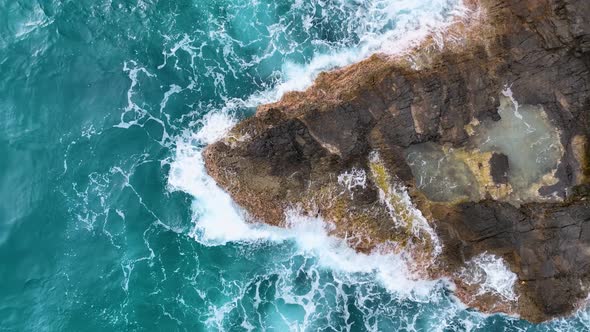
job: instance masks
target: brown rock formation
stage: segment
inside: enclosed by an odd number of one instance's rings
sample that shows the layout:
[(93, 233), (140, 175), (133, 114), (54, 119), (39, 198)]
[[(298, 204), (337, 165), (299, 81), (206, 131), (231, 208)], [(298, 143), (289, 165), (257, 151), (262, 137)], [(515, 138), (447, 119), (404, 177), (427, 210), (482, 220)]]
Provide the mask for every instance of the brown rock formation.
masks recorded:
[[(334, 235), (345, 237), (359, 250), (370, 251), (386, 245), (390, 250), (407, 250), (414, 256), (417, 272), (429, 277), (456, 276), (468, 260), (484, 252), (502, 257), (518, 277), (516, 302), (489, 295), (475, 294), (475, 288), (456, 277), (459, 296), (470, 305), (489, 311), (515, 312), (535, 322), (570, 313), (587, 296), (590, 283), (590, 204), (588, 198), (590, 109), (590, 2), (583, 0), (469, 0), (473, 13), (470, 20), (457, 23), (447, 32), (446, 46), (439, 51), (430, 40), (403, 57), (374, 56), (351, 66), (320, 75), (308, 91), (290, 93), (277, 103), (261, 106), (256, 115), (238, 124), (226, 139), (209, 146), (204, 153), (209, 173), (257, 220), (283, 226), (285, 209), (297, 207), (304, 213), (318, 215), (335, 224)], [(408, 163), (408, 153), (428, 141), (425, 157), (440, 153), (444, 161), (445, 174)], [(451, 184), (432, 188), (443, 191), (457, 183), (465, 183), (435, 199), (415, 174), (420, 173), (451, 180)], [(510, 147), (511, 123), (502, 108), (527, 126)], [(507, 129), (492, 146), (477, 137), (483, 133), (502, 132), (501, 122)], [(442, 241), (442, 252), (438, 251), (437, 237)], [(531, 144), (525, 142), (528, 137), (537, 137)]]

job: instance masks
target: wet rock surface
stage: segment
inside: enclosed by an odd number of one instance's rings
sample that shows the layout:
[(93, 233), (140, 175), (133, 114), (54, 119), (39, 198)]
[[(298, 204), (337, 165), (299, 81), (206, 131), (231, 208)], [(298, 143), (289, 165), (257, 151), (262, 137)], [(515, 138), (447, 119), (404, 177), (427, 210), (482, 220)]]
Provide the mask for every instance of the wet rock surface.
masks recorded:
[(490, 162), (490, 174), (495, 184), (504, 184), (508, 183), (508, 171), (510, 170), (509, 165), (509, 161), (508, 156), (502, 153), (493, 153)]
[[(388, 250), (407, 252), (413, 257), (416, 273), (424, 277), (450, 276), (456, 280), (458, 296), (468, 304), (485, 311), (517, 313), (534, 322), (570, 313), (587, 297), (590, 284), (590, 204), (588, 200), (588, 141), (590, 126), (590, 2), (583, 0), (466, 0), (473, 13), (447, 30), (444, 47), (440, 50), (431, 39), (403, 56), (376, 55), (355, 65), (321, 74), (307, 91), (289, 93), (279, 102), (259, 107), (255, 116), (238, 124), (225, 139), (209, 146), (204, 153), (208, 171), (225, 190), (257, 220), (284, 227), (284, 211), (294, 208), (305, 214), (322, 217), (333, 224), (332, 234), (345, 238), (359, 251)], [(520, 165), (537, 165), (539, 153), (522, 153), (525, 163), (515, 161), (516, 156), (475, 139), (485, 126), (506, 119), (499, 110), (507, 97), (517, 119), (519, 107), (526, 107), (533, 117), (542, 113), (543, 120), (556, 135), (549, 135), (543, 146), (556, 149), (557, 161), (523, 186), (510, 184)], [(449, 168), (447, 177), (468, 175), (469, 183), (451, 199), (434, 199), (421, 189), (418, 169), (408, 163), (407, 154), (419, 144), (430, 144), (466, 166)], [(506, 299), (491, 293), (481, 295), (458, 277), (467, 262), (485, 252), (502, 258), (517, 276), (514, 290), (518, 299)], [(539, 126), (530, 129), (538, 134)]]

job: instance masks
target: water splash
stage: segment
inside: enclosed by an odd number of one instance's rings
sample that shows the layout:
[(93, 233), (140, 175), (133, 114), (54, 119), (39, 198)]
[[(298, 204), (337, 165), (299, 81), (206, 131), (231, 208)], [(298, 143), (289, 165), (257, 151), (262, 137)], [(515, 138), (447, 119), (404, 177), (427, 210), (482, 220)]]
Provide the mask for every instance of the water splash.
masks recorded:
[(515, 286), (517, 279), (517, 275), (509, 269), (503, 259), (494, 255), (486, 253), (483, 253), (472, 258), (460, 272), (460, 275), (463, 281), (470, 285), (479, 285), (479, 296), (488, 293), (500, 295), (505, 300), (513, 302), (519, 300), (515, 290)]
[(346, 171), (338, 176), (337, 180), (339, 184), (345, 188), (353, 194), (352, 190), (358, 187), (362, 188), (366, 188), (366, 183), (367, 178), (366, 171), (363, 169), (352, 168), (350, 171)]

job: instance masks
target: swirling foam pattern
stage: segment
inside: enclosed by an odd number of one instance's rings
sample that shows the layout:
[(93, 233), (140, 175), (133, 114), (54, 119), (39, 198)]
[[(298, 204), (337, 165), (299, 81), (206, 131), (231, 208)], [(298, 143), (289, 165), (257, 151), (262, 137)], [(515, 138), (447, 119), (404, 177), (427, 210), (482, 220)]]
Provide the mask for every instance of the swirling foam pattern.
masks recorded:
[(412, 281), (401, 258), (393, 255), (361, 255), (326, 234), (326, 223), (289, 212), (290, 230), (245, 224), (242, 211), (205, 174), (200, 153), (204, 146), (223, 135), (237, 120), (252, 114), (255, 105), (278, 99), (284, 92), (309, 86), (319, 71), (355, 62), (375, 52), (399, 52), (466, 13), (455, 0), (0, 0), (0, 331), (180, 330), (185, 331), (397, 331), (515, 331), (584, 330), (590, 323), (589, 313), (583, 309), (574, 317), (536, 326), (503, 315), (483, 316), (456, 303), (445, 281)]

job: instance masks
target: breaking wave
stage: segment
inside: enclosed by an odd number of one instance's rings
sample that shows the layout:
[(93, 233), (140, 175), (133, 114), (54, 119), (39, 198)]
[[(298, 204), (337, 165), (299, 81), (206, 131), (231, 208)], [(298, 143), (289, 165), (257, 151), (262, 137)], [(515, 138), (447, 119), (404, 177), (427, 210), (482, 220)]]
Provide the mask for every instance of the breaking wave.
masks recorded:
[[(157, 299), (160, 310), (158, 316), (180, 326), (193, 318), (210, 330), (262, 330), (272, 328), (279, 330), (304, 331), (324, 328), (349, 331), (418, 330), (436, 331), (485, 329), (494, 324), (525, 329), (531, 326), (514, 318), (485, 316), (466, 310), (449, 293), (450, 286), (445, 280), (427, 281), (414, 279), (401, 255), (382, 253), (364, 254), (355, 252), (342, 240), (329, 235), (330, 222), (303, 216), (295, 210), (286, 212), (287, 228), (247, 223), (245, 213), (206, 173), (201, 153), (205, 147), (221, 138), (241, 119), (251, 114), (255, 106), (278, 100), (285, 92), (308, 88), (320, 72), (356, 62), (376, 52), (400, 54), (430, 34), (434, 35), (466, 12), (459, 0), (333, 0), (257, 1), (237, 0), (222, 3), (196, 2), (193, 17), (203, 18), (185, 30), (182, 14), (170, 15), (159, 32), (163, 44), (158, 62), (129, 58), (121, 65), (129, 84), (122, 110), (107, 128), (86, 127), (81, 137), (67, 146), (63, 173), (69, 177), (83, 161), (73, 157), (75, 151), (86, 149), (88, 141), (97, 142), (95, 147), (107, 140), (117, 141), (121, 138), (112, 133), (141, 133), (144, 142), (127, 141), (121, 158), (113, 165), (103, 165), (63, 192), (72, 206), (70, 213), (78, 219), (77, 227), (104, 235), (120, 258), (120, 287), (124, 298), (109, 319), (119, 324), (133, 322), (133, 286), (149, 284), (150, 296), (166, 293)], [(150, 166), (164, 173), (164, 192), (154, 198), (151, 191), (142, 191), (140, 179), (150, 178)], [(177, 221), (183, 219), (164, 209), (161, 205), (178, 204), (178, 195), (190, 198), (189, 226)], [(338, 179), (347, 188), (365, 185), (366, 171), (352, 170)], [(140, 226), (129, 222), (132, 217), (120, 201), (138, 206), (141, 212), (135, 221), (146, 228), (134, 233)], [(169, 251), (175, 251), (179, 261), (166, 268)], [(574, 323), (579, 324), (590, 321), (583, 311)], [(131, 11), (149, 12), (149, 4), (144, 4)], [(77, 262), (73, 257), (67, 268), (74, 268)]]

